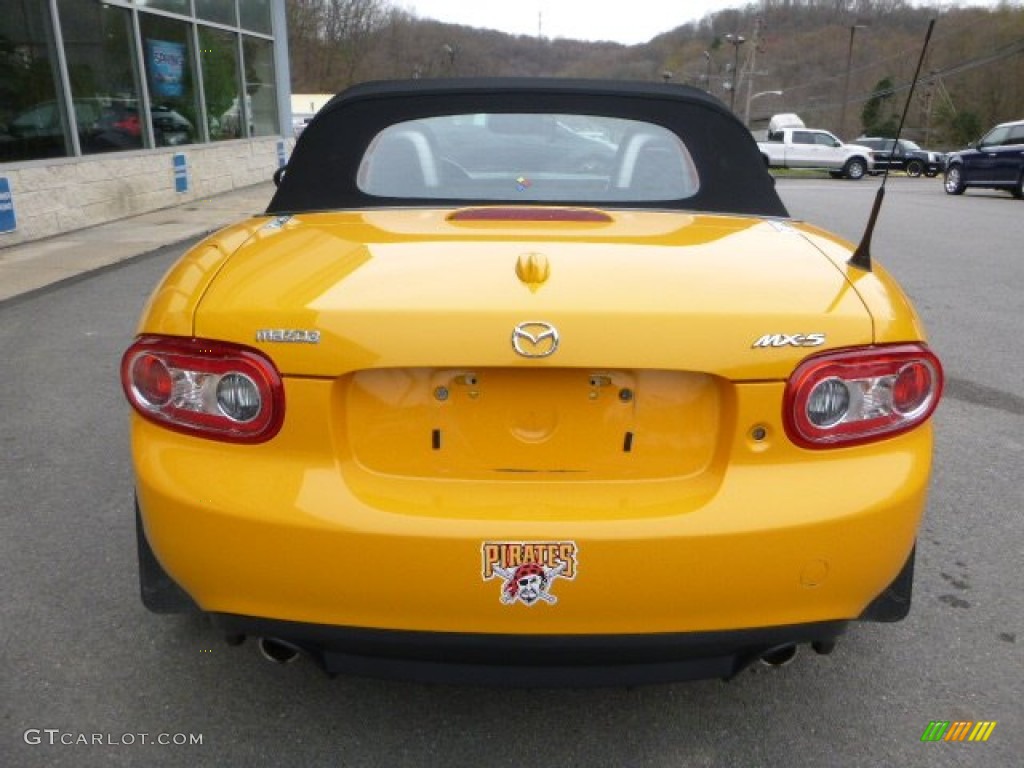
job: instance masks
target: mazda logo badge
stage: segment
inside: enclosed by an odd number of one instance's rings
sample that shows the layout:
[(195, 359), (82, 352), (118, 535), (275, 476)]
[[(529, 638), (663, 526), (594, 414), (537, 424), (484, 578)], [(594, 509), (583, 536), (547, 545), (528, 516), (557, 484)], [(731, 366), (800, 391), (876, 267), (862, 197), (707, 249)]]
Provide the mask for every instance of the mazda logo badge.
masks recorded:
[(540, 358), (552, 355), (557, 349), (559, 345), (559, 337), (557, 329), (549, 323), (541, 321), (528, 321), (517, 324), (513, 331), (511, 340), (514, 351), (521, 356), (531, 358)]

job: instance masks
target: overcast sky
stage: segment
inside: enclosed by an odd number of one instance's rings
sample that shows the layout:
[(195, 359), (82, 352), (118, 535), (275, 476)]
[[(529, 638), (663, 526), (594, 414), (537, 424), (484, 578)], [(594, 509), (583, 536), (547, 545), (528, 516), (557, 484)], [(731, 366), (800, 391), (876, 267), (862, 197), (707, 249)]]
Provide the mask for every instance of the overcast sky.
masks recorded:
[[(564, 37), (585, 40), (610, 40), (626, 44), (641, 43), (681, 25), (702, 18), (707, 12), (746, 6), (744, 0), (625, 0), (618, 2), (611, 0), (400, 0), (394, 4), (423, 17), (445, 22), (494, 29), (513, 34), (537, 35), (539, 19), (543, 36), (550, 38)], [(961, 0), (957, 5), (996, 5), (998, 0)], [(944, 6), (954, 4), (947, 1)]]

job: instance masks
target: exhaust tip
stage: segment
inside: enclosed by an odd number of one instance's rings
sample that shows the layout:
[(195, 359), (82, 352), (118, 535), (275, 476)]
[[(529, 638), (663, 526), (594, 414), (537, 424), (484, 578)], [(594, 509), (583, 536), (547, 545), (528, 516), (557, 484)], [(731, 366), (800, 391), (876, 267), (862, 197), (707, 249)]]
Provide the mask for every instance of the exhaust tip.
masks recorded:
[(792, 662), (796, 655), (797, 651), (797, 646), (791, 644), (771, 649), (760, 656), (760, 661), (767, 666), (776, 667), (781, 667), (787, 665)]
[(812, 642), (811, 645), (812, 649), (819, 655), (827, 655), (833, 652), (837, 643), (833, 638), (832, 640), (821, 640)]
[(262, 637), (258, 641), (258, 647), (262, 656), (269, 661), (279, 664), (287, 664), (292, 662), (299, 656), (299, 649), (295, 646), (279, 639)]

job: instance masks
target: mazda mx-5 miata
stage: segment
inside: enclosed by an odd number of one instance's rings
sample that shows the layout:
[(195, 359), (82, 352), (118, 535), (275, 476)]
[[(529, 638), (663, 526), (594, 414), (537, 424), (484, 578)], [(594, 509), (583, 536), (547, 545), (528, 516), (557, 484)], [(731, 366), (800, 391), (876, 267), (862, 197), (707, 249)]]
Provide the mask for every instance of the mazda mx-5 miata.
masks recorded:
[(538, 686), (730, 677), (755, 660), (786, 661), (800, 643), (828, 653), (851, 621), (897, 621), (909, 610), (916, 536), (924, 512), (932, 450), (931, 416), (942, 391), (942, 371), (909, 300), (885, 270), (853, 258), (850, 243), (788, 216), (748, 131), (718, 100), (684, 86), (596, 81), (469, 79), (362, 84), (337, 96), (303, 131), (266, 212), (209, 236), (183, 256), (153, 292), (121, 368), (129, 403), (143, 602), (157, 612), (201, 611), (234, 643), (252, 636), (277, 660), (301, 651), (334, 672)]

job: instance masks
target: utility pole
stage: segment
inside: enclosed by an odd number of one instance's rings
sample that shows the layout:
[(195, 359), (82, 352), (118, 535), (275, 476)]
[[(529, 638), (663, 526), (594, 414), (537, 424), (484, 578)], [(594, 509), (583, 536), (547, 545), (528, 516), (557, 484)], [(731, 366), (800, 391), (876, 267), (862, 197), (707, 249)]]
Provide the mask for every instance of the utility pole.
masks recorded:
[(923, 94), (925, 102), (925, 118), (924, 143), (926, 147), (930, 146), (932, 109), (936, 87), (935, 77), (936, 71), (932, 70), (926, 83), (926, 87)]
[(447, 64), (448, 76), (455, 76), (455, 68), (457, 52), (457, 49), (454, 45), (445, 43), (442, 47), (442, 51), (445, 55), (447, 59)]
[(850, 32), (846, 67), (839, 123), (837, 132), (842, 139), (844, 136), (849, 88), (852, 65), (853, 46), (855, 33), (858, 28), (867, 28), (867, 23), (855, 22), (849, 26)]
[(952, 100), (948, 90), (945, 85), (940, 73), (936, 73), (935, 78), (939, 93), (944, 99), (952, 114), (956, 117), (957, 113), (955, 105)]
[(750, 52), (746, 101), (744, 119), (744, 123), (749, 129), (750, 119), (750, 113), (754, 78), (756, 71), (756, 56), (761, 43), (761, 33), (763, 21), (761, 17), (756, 17), (752, 45)]
[(735, 112), (735, 101), (736, 93), (739, 83), (738, 56), (739, 47), (747, 41), (743, 36), (729, 33), (724, 36), (725, 41), (734, 47), (733, 79), (730, 91), (730, 110)]

